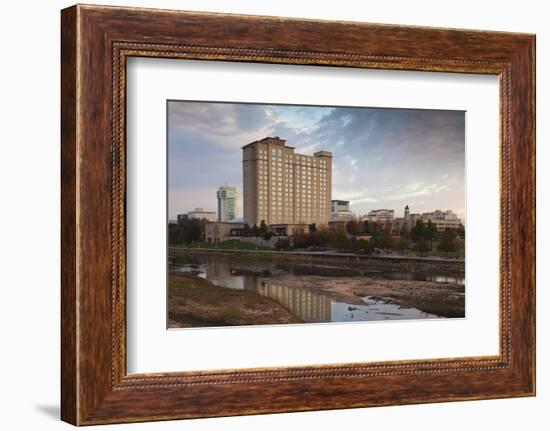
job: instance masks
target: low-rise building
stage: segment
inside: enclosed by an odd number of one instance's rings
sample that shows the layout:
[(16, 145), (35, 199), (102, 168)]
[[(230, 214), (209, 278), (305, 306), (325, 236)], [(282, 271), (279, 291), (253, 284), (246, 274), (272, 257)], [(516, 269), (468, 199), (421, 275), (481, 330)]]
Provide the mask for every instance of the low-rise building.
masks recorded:
[(189, 218), (188, 214), (178, 214), (177, 217), (177, 224), (182, 224), (189, 219)]
[(462, 225), (461, 221), (455, 213), (451, 210), (441, 211), (443, 210), (436, 209), (435, 211), (431, 212), (422, 213), (422, 220), (425, 222), (431, 221), (436, 227), (438, 231), (442, 231), (448, 228), (454, 229), (458, 228)]
[(353, 214), (350, 209), (350, 205), (349, 201), (341, 200), (331, 200), (331, 221), (349, 221), (354, 218)]
[(399, 234), (404, 231), (410, 231), (415, 225), (418, 220), (421, 220), (421, 214), (410, 214), (410, 210), (407, 204), (404, 209), (404, 213), (403, 217), (394, 218), (391, 225), (392, 229), (391, 229), (393, 234)]
[(462, 222), (452, 210), (440, 211), (442, 210), (437, 210), (420, 214), (417, 213), (411, 214), (408, 205), (405, 208), (403, 217), (395, 218), (391, 224), (393, 234), (398, 234), (403, 231), (410, 231), (417, 223), (419, 221), (426, 223), (430, 220), (435, 226), (438, 231), (442, 231), (448, 228), (456, 229), (461, 226)]
[(367, 221), (376, 223), (385, 224), (393, 221), (394, 217), (394, 209), (377, 209), (370, 211), (365, 217), (364, 215), (363, 220), (367, 220)]
[(213, 222), (217, 220), (217, 216), (216, 212), (210, 211), (206, 211), (202, 208), (195, 208), (195, 210), (194, 211), (190, 211), (187, 213), (188, 219), (202, 219), (206, 220), (210, 222)]
[(309, 226), (306, 224), (274, 224), (269, 226), (269, 231), (273, 233), (278, 236), (290, 236), (301, 233), (305, 233), (309, 231)]
[(235, 233), (235, 231), (242, 229), (244, 225), (242, 223), (220, 222), (209, 222), (204, 225), (204, 238), (205, 242), (210, 243), (217, 243), (226, 241), (230, 239)]

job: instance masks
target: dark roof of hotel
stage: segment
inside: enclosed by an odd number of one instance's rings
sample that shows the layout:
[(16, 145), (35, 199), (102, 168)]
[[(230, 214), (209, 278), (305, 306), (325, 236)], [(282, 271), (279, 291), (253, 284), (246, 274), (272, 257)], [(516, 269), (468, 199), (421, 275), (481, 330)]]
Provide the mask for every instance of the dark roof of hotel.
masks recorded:
[(268, 140), (273, 140), (282, 142), (284, 146), (288, 148), (295, 149), (295, 147), (292, 147), (285, 144), (286, 142), (286, 140), (282, 139), (278, 136), (270, 137), (269, 136), (252, 142), (242, 147), (243, 149), (254, 144), (262, 142)]

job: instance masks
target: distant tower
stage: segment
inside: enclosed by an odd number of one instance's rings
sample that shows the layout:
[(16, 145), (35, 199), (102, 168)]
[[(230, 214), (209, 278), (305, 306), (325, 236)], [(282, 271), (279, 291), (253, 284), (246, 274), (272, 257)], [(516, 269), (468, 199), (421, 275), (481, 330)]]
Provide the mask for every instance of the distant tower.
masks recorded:
[(404, 217), (406, 221), (408, 221), (410, 214), (409, 210), (409, 206), (407, 204), (405, 207), (404, 213)]
[(217, 192), (218, 210), (218, 222), (224, 222), (234, 220), (236, 217), (236, 212), (237, 192), (236, 187), (224, 186), (220, 186)]

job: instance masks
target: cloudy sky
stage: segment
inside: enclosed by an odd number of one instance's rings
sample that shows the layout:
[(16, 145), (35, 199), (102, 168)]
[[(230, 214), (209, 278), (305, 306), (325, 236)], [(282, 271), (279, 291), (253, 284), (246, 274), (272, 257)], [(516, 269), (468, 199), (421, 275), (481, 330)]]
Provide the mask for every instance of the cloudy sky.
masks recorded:
[[(464, 219), (465, 195), (465, 116), (463, 111), (450, 111), (306, 106), (168, 101), (168, 165), (169, 219), (175, 219), (177, 215), (201, 206), (206, 210), (216, 211), (216, 190), (221, 185), (236, 186), (242, 200), (242, 146), (267, 136), (279, 136), (298, 153), (311, 154), (316, 151), (327, 150), (333, 152), (333, 199), (350, 200), (352, 211), (358, 214), (364, 214), (373, 209), (386, 208), (395, 209), (397, 216), (402, 216), (404, 206), (408, 204), (413, 214), (439, 209), (451, 209)], [(238, 215), (242, 217), (241, 202)]]

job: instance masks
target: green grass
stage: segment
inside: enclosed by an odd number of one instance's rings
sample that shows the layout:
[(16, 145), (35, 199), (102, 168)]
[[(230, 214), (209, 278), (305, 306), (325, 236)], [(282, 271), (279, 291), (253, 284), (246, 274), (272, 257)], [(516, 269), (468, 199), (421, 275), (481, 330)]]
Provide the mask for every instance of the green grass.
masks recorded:
[(224, 242), (216, 243), (194, 242), (186, 246), (189, 248), (202, 248), (211, 249), (234, 250), (267, 250), (265, 251), (273, 250), (272, 248), (265, 246), (252, 244), (247, 242), (242, 242), (238, 240), (229, 240)]

